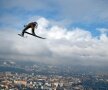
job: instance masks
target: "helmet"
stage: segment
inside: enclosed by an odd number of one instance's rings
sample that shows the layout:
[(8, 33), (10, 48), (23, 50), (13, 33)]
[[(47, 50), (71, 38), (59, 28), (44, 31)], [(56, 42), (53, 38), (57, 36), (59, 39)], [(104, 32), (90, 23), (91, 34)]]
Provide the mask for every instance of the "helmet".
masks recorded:
[(35, 24), (37, 24), (37, 22), (32, 22)]
[(33, 22), (36, 26), (37, 28), (38, 24), (37, 22)]

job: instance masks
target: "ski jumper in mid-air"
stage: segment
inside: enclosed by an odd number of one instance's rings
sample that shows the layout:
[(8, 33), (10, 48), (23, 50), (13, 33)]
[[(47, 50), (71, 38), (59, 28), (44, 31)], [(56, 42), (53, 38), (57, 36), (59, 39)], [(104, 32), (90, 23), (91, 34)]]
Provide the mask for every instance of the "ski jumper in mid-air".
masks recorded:
[[(23, 29), (21, 34), (17, 34), (19, 35), (23, 37), (24, 37), (24, 35), (25, 33), (39, 38), (44, 39), (45, 39), (45, 38), (38, 36), (35, 34), (35, 28), (39, 27), (38, 26), (38, 23), (36, 22), (32, 22), (26, 25), (23, 26), (26, 28)], [(27, 32), (27, 31), (30, 27), (32, 31), (32, 33)]]
[(37, 22), (33, 22), (29, 23), (29, 24), (24, 26), (25, 28), (23, 30), (21, 35), (24, 36), (25, 32), (26, 34), (27, 29), (31, 28), (32, 32), (33, 35), (37, 35), (35, 33), (35, 27), (36, 29), (38, 25)]

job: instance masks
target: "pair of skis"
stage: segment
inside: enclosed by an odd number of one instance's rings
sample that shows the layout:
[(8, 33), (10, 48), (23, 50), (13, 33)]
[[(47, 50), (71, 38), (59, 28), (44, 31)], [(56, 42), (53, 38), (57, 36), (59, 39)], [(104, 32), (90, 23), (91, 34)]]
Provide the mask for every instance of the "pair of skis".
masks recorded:
[[(34, 36), (41, 39), (47, 39), (42, 37), (29, 33), (30, 32), (28, 32), (24, 32), (30, 35)], [(18, 34), (19, 36), (23, 37), (25, 37), (20, 34)]]

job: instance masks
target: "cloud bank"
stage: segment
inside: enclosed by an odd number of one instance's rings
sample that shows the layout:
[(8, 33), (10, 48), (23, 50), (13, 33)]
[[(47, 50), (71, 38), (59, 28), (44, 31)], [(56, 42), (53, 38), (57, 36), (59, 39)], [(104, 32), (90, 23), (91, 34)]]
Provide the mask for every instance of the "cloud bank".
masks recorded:
[[(52, 16), (57, 19), (64, 19), (62, 20), (66, 19), (71, 20), (74, 22), (81, 22), (85, 21), (90, 23), (91, 22), (100, 22), (104, 21), (103, 22), (107, 21), (108, 23), (108, 13), (107, 8), (108, 10), (108, 3), (107, 5), (108, 1), (106, 0), (79, 0), (81, 1), (77, 0), (55, 0), (49, 1), (51, 0), (46, 0), (44, 3), (43, 0), (30, 0), (32, 1), (26, 0), (20, 0), (14, 1), (16, 0), (10, 0), (8, 3), (7, 0), (1, 0), (0, 3), (1, 1), (0, 5), (1, 9), (6, 10), (13, 11), (15, 8), (14, 14), (18, 15), (20, 12), (26, 16), (27, 16), (27, 14), (33, 13), (37, 14), (41, 12), (41, 15), (47, 16), (48, 18), (48, 16), (52, 17)], [(7, 15), (7, 13), (5, 12), (3, 13)]]
[(20, 36), (16, 35), (21, 31), (16, 30), (11, 28), (12, 29), (3, 28), (5, 29), (0, 30), (0, 58), (2, 59), (23, 60), (27, 60), (36, 61), (54, 64), (63, 64), (82, 65), (108, 65), (108, 42), (108, 38), (107, 33), (108, 29), (106, 28), (101, 28), (97, 30), (101, 31), (100, 35), (96, 37), (92, 36), (91, 32), (87, 31), (88, 30), (82, 29), (77, 27), (77, 28), (68, 29), (64, 27), (61, 27), (52, 23), (53, 22), (43, 17), (39, 17), (37, 20), (37, 21), (39, 25), (37, 30), (35, 31), (37, 35), (38, 35), (48, 38), (45, 40), (39, 39), (32, 36), (30, 36), (26, 34), (27, 38), (18, 37)]

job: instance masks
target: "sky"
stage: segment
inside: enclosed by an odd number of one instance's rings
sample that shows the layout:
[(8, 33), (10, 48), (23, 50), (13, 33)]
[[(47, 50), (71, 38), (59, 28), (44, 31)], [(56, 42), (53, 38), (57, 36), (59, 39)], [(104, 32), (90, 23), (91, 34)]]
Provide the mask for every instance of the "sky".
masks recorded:
[[(3, 60), (25, 60), (42, 62), (52, 64), (61, 64), (80, 65), (101, 66), (108, 65), (108, 12), (108, 0), (0, 0), (0, 59)], [(17, 34), (22, 32), (23, 28), (24, 30), (24, 25), (26, 25), (30, 22), (33, 22), (31, 21), (35, 21), (38, 23), (38, 27), (35, 31), (36, 34), (46, 38), (48, 39), (43, 40), (26, 34), (27, 38), (23, 38), (18, 36)], [(30, 28), (28, 31), (30, 32)]]

